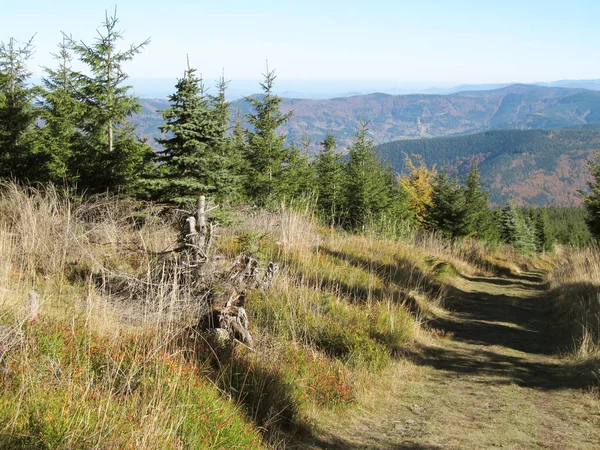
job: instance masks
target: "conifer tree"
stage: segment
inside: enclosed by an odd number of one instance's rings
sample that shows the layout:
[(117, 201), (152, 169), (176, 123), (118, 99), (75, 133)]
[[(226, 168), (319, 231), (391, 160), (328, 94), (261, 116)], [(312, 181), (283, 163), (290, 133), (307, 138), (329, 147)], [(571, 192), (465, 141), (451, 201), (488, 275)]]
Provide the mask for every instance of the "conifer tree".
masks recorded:
[(118, 23), (116, 11), (112, 16), (107, 13), (94, 43), (90, 45), (69, 38), (69, 44), (77, 56), (89, 69), (90, 74), (80, 73), (76, 74), (81, 87), (77, 94), (83, 109), (82, 121), (79, 128), (84, 132), (84, 138), (75, 153), (75, 162), (78, 172), (77, 182), (79, 187), (92, 192), (96, 192), (118, 187), (127, 192), (133, 192), (137, 187), (138, 178), (146, 171), (148, 162), (152, 159), (153, 153), (150, 147), (135, 137), (135, 128), (127, 119), (132, 113), (141, 111), (140, 103), (130, 92), (131, 86), (123, 84), (128, 78), (123, 69), (123, 65), (134, 58), (149, 43), (149, 39), (138, 45), (131, 45), (127, 50), (119, 51), (117, 45), (123, 34), (116, 28)]
[(471, 169), (466, 178), (466, 186), (464, 191), (466, 212), (464, 218), (465, 236), (474, 236), (486, 240), (491, 240), (495, 236), (491, 213), (488, 206), (490, 196), (488, 192), (483, 190), (481, 186), (479, 167), (475, 161)]
[(48, 164), (49, 178), (57, 183), (70, 179), (76, 174), (77, 168), (73, 167), (74, 149), (81, 145), (81, 134), (77, 126), (82, 123), (83, 113), (81, 104), (77, 99), (77, 93), (80, 87), (78, 79), (71, 66), (72, 56), (69, 46), (69, 40), (64, 36), (62, 42), (58, 44), (59, 49), (58, 53), (53, 55), (58, 62), (57, 69), (44, 68), (47, 76), (43, 78), (44, 96), (42, 115), (45, 123), (41, 133), (41, 145), (49, 157)]
[(501, 213), (500, 220), (500, 236), (503, 241), (514, 246), (520, 253), (528, 256), (536, 253), (535, 239), (535, 235), (532, 223), (528, 215), (524, 215), (519, 212), (512, 202), (507, 202)]
[(467, 232), (465, 225), (466, 207), (464, 191), (461, 187), (456, 176), (450, 179), (444, 170), (434, 179), (431, 203), (426, 207), (425, 214), (425, 223), (430, 229), (438, 231), (445, 237), (454, 239), (466, 236)]
[(311, 141), (305, 134), (301, 140), (299, 148), (295, 145), (290, 146), (289, 153), (289, 158), (284, 175), (286, 179), (285, 183), (288, 187), (285, 194), (290, 197), (312, 197), (315, 193), (316, 175), (314, 165), (309, 156)]
[(21, 46), (14, 38), (10, 38), (8, 42), (0, 42), (0, 178), (13, 177), (19, 179), (29, 178), (34, 180), (44, 178), (37, 169), (44, 166), (43, 161), (35, 161), (33, 138), (32, 132), (39, 113), (32, 103), (39, 90), (27, 85), (28, 80), (31, 75), (27, 67), (27, 62), (34, 53), (33, 38)]
[(235, 133), (228, 137), (230, 114), (230, 102), (226, 100), (226, 91), (228, 84), (223, 74), (217, 82), (217, 95), (209, 96), (210, 100), (209, 122), (215, 121), (215, 132), (208, 144), (209, 151), (212, 155), (212, 183), (215, 187), (214, 197), (218, 201), (235, 198), (239, 196), (241, 188), (241, 177), (239, 173), (241, 153), (237, 145), (238, 137)]
[(541, 208), (535, 216), (535, 234), (536, 248), (541, 252), (552, 253), (555, 249), (555, 239), (551, 232), (549, 222), (547, 210), (545, 208)]
[(246, 130), (244, 129), (240, 111), (238, 109), (235, 122), (228, 138), (228, 146), (230, 153), (230, 157), (229, 161), (232, 173), (235, 178), (236, 188), (233, 194), (233, 199), (238, 199), (244, 195), (244, 187), (243, 183), (247, 172), (247, 162), (244, 157), (247, 153)]
[(517, 210), (512, 202), (507, 202), (503, 208), (500, 217), (500, 236), (503, 242), (510, 244), (515, 244), (518, 239), (520, 224), (520, 218)]
[(590, 182), (588, 180), (589, 193), (585, 193), (580, 190), (579, 193), (583, 200), (583, 204), (586, 210), (587, 214), (586, 222), (592, 235), (596, 240), (600, 240), (600, 155), (596, 155), (596, 160), (588, 160), (586, 166), (591, 176)]
[(322, 216), (330, 226), (334, 226), (338, 221), (340, 217), (342, 202), (342, 196), (343, 166), (341, 162), (341, 155), (335, 151), (337, 144), (334, 134), (328, 134), (321, 143), (321, 148), (315, 159), (316, 184), (317, 204)]
[(226, 135), (228, 123), (228, 104), (225, 100), (225, 84), (222, 79), (219, 85), (219, 94), (211, 98), (205, 94), (202, 82), (195, 74), (196, 70), (188, 66), (183, 78), (179, 79), (176, 85), (176, 92), (169, 97), (170, 107), (161, 113), (166, 123), (159, 128), (165, 137), (156, 140), (165, 148), (160, 152), (161, 170), (164, 177), (155, 184), (160, 198), (165, 201), (183, 204), (196, 201), (199, 195), (209, 196), (221, 201), (231, 192), (233, 181), (230, 164), (230, 147)]
[(352, 228), (364, 228), (368, 220), (374, 218), (383, 213), (391, 206), (392, 197), (384, 168), (373, 150), (373, 142), (367, 138), (368, 122), (360, 122), (360, 129), (356, 134), (352, 145), (349, 150), (349, 159), (344, 167), (345, 191), (345, 207), (348, 225)]
[(432, 184), (437, 175), (436, 165), (429, 169), (423, 160), (419, 155), (412, 155), (418, 160), (418, 166), (414, 164), (411, 158), (407, 156), (405, 158), (405, 164), (410, 173), (399, 176), (399, 182), (404, 193), (408, 207), (412, 212), (417, 223), (422, 226), (425, 222), (425, 212), (428, 207), (431, 206), (433, 189)]
[(292, 156), (290, 150), (284, 146), (286, 136), (278, 134), (278, 128), (289, 120), (291, 113), (284, 113), (280, 111), (281, 98), (273, 94), (273, 84), (276, 77), (273, 71), (269, 71), (267, 66), (264, 82), (259, 83), (265, 95), (259, 98), (249, 97), (245, 98), (254, 110), (252, 114), (246, 116), (251, 128), (247, 131), (245, 187), (247, 198), (258, 205), (265, 205), (279, 200), (285, 195), (287, 166)]

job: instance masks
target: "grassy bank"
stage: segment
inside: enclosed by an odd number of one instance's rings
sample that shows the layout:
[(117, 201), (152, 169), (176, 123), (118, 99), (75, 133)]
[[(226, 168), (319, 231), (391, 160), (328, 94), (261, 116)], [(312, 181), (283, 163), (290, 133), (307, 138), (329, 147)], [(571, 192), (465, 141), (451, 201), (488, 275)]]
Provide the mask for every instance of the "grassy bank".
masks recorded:
[[(160, 206), (105, 195), (84, 201), (70, 199), (52, 189), (36, 190), (7, 185), (0, 187), (0, 374), (4, 388), (0, 394), (0, 446), (11, 448), (249, 448), (283, 445), (295, 436), (308, 436), (323, 412), (353, 408), (359, 398), (371, 388), (369, 380), (383, 372), (420, 340), (433, 338), (427, 326), (429, 318), (442, 312), (446, 280), (460, 273), (485, 274), (506, 268), (479, 244), (450, 245), (431, 236), (416, 236), (405, 242), (346, 234), (320, 227), (307, 212), (282, 208), (278, 213), (238, 208), (228, 226), (220, 227), (202, 291), (190, 289), (185, 274), (189, 272), (189, 261), (176, 252), (183, 214)], [(225, 274), (239, 254), (253, 255), (262, 265), (275, 260), (281, 269), (271, 288), (250, 290), (247, 306), (255, 347), (216, 345), (195, 327), (199, 315), (206, 307), (206, 298), (220, 294)]]

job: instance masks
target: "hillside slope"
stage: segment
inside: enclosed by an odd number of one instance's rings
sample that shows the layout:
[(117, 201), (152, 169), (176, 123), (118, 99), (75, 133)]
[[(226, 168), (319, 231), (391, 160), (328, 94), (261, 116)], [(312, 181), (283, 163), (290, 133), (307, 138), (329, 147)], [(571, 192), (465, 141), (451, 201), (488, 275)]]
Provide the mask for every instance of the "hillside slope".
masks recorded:
[(472, 159), (478, 160), (484, 185), (491, 191), (492, 201), (496, 204), (502, 204), (508, 199), (515, 199), (519, 202), (530, 205), (555, 205), (572, 206), (581, 203), (576, 190), (586, 189), (587, 171), (584, 167), (586, 159), (592, 157), (596, 151), (600, 149), (600, 130), (581, 129), (524, 130), (500, 130), (455, 137), (395, 141), (377, 146), (376, 150), (383, 160), (387, 160), (397, 172), (403, 172), (405, 155), (420, 154), (429, 166), (436, 164), (440, 167), (458, 167), (462, 176), (470, 169)]
[[(366, 95), (317, 100), (299, 99), (284, 99), (281, 107), (284, 112), (293, 111), (294, 115), (288, 124), (280, 130), (296, 142), (306, 133), (316, 147), (329, 131), (335, 134), (341, 147), (346, 147), (357, 129), (359, 120), (368, 120), (371, 137), (379, 144), (399, 139), (436, 137), (472, 133), (494, 129), (530, 129), (579, 126), (600, 122), (600, 92), (588, 90), (517, 84), (494, 90), (460, 92), (447, 95), (390, 95), (377, 93)], [(158, 135), (157, 126), (163, 122), (157, 110), (167, 108), (167, 100), (142, 100), (143, 111), (133, 118), (142, 136), (153, 137)], [(251, 112), (246, 100), (238, 100), (232, 103), (232, 117), (236, 117), (238, 110), (242, 115)]]

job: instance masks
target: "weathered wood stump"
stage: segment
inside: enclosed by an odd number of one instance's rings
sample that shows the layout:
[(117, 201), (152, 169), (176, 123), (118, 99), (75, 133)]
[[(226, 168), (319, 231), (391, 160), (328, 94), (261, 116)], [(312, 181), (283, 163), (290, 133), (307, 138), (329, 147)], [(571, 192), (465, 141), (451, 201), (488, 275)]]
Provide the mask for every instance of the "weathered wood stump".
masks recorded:
[[(226, 287), (225, 293), (212, 299), (209, 303), (207, 312), (200, 319), (198, 325), (199, 330), (219, 330), (217, 335), (222, 336), (224, 331), (232, 340), (236, 340), (249, 346), (253, 345), (253, 339), (248, 329), (248, 317), (244, 307), (249, 289), (269, 289), (279, 268), (276, 263), (270, 262), (262, 278), (260, 276), (259, 261), (248, 255), (239, 255), (225, 280)], [(185, 238), (185, 245), (190, 249), (192, 262), (200, 281), (203, 276), (203, 270), (210, 258), (210, 252), (214, 230), (212, 224), (207, 224), (206, 215), (207, 211), (205, 196), (199, 198), (196, 216), (189, 216), (186, 221), (187, 227)]]

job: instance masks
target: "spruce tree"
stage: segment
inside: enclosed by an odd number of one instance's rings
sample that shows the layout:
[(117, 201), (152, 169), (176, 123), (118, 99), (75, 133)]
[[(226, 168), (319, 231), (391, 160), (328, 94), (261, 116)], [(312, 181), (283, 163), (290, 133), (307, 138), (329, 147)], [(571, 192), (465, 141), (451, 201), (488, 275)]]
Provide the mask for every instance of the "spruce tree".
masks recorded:
[(134, 192), (138, 187), (137, 182), (147, 169), (147, 165), (153, 155), (152, 149), (146, 144), (138, 140), (135, 135), (135, 127), (128, 120), (130, 115), (141, 110), (140, 102), (130, 92), (131, 86), (124, 84), (128, 77), (123, 70), (123, 65), (134, 58), (149, 43), (149, 39), (138, 45), (131, 45), (127, 50), (119, 51), (117, 45), (122, 38), (122, 34), (117, 28), (118, 20), (115, 12), (112, 16), (107, 13), (94, 43), (90, 45), (69, 38), (69, 44), (81, 62), (87, 66), (89, 73), (76, 73), (80, 86), (77, 95), (83, 109), (81, 122), (79, 127), (83, 132), (84, 138), (76, 150), (74, 163), (77, 169), (77, 181), (79, 188), (92, 192), (97, 192), (118, 187), (126, 192)]
[(287, 187), (284, 191), (288, 197), (312, 197), (316, 191), (315, 182), (316, 184), (316, 177), (315, 168), (309, 156), (311, 141), (305, 134), (301, 140), (299, 147), (295, 145), (290, 146), (289, 151), (289, 158), (284, 175)]
[(590, 182), (588, 180), (589, 193), (585, 193), (580, 190), (579, 193), (583, 200), (583, 204), (587, 213), (586, 222), (592, 235), (596, 240), (600, 240), (600, 155), (596, 155), (596, 160), (588, 160), (586, 166), (591, 176)]
[(341, 155), (335, 151), (337, 144), (334, 134), (328, 134), (321, 143), (321, 148), (315, 159), (316, 184), (317, 204), (320, 214), (323, 218), (330, 226), (334, 226), (338, 221), (340, 217), (342, 202), (342, 196), (343, 166), (341, 160)]
[(39, 161), (35, 161), (33, 131), (35, 122), (39, 114), (38, 110), (34, 107), (33, 102), (38, 92), (36, 88), (28, 86), (28, 80), (31, 75), (27, 67), (27, 62), (34, 53), (33, 38), (21, 45), (12, 37), (6, 42), (0, 42), (0, 177), (4, 178), (11, 177), (22, 179), (38, 180), (44, 178), (44, 174), (39, 173), (39, 168), (46, 166), (41, 155)]
[(267, 69), (264, 82), (259, 83), (265, 95), (259, 98), (249, 97), (245, 98), (254, 110), (252, 114), (246, 116), (251, 128), (247, 133), (245, 186), (246, 195), (250, 201), (258, 205), (263, 205), (279, 201), (285, 195), (286, 187), (286, 176), (287, 167), (292, 155), (289, 149), (285, 147), (286, 136), (278, 134), (278, 128), (289, 120), (292, 112), (283, 114), (280, 110), (281, 98), (273, 94), (273, 84), (276, 77), (274, 72)]
[(536, 247), (539, 252), (553, 253), (555, 249), (555, 239), (550, 228), (547, 210), (544, 208), (540, 208), (535, 216), (535, 229)]
[(507, 202), (503, 208), (500, 217), (500, 236), (503, 242), (510, 244), (515, 244), (518, 238), (520, 223), (519, 213), (512, 202)]
[(245, 158), (247, 151), (246, 131), (244, 128), (240, 111), (238, 110), (234, 124), (230, 134), (228, 135), (229, 165), (236, 184), (235, 183), (236, 188), (232, 194), (232, 199), (238, 199), (244, 196), (244, 185), (245, 175), (247, 172), (247, 162)]
[(538, 250), (536, 243), (536, 234), (534, 218), (533, 219), (532, 215), (524, 212), (521, 216), (522, 226), (516, 247), (523, 255), (530, 256), (534, 255)]
[(228, 84), (223, 74), (217, 82), (217, 95), (209, 96), (211, 109), (208, 116), (208, 122), (215, 122), (214, 134), (208, 144), (209, 152), (212, 156), (211, 166), (212, 170), (212, 184), (215, 188), (214, 196), (217, 201), (222, 201), (226, 199), (233, 199), (239, 196), (241, 188), (241, 177), (239, 173), (240, 160), (242, 156), (237, 145), (237, 136), (229, 136), (230, 102), (226, 100), (226, 91)]
[(464, 191), (461, 187), (457, 177), (449, 178), (446, 172), (442, 171), (435, 179), (433, 183), (433, 190), (431, 198), (431, 204), (426, 207), (425, 214), (425, 223), (427, 227), (442, 234), (444, 237), (454, 239), (466, 236), (468, 231), (464, 225), (466, 213), (466, 207)]
[(464, 192), (466, 210), (464, 218), (465, 236), (472, 236), (486, 240), (492, 240), (495, 234), (492, 219), (491, 213), (488, 206), (490, 196), (488, 192), (482, 189), (481, 185), (479, 168), (476, 162), (474, 162), (471, 171), (467, 174), (466, 181), (466, 186)]
[(347, 215), (346, 219), (349, 226), (356, 229), (364, 228), (369, 219), (375, 218), (388, 210), (392, 202), (392, 196), (384, 168), (373, 149), (373, 141), (367, 138), (368, 122), (360, 122), (361, 128), (356, 134), (352, 145), (349, 150), (349, 159), (344, 167), (345, 193), (345, 210)]
[(229, 160), (229, 143), (226, 137), (228, 118), (228, 105), (225, 101), (224, 93), (225, 85), (223, 81), (219, 88), (219, 94), (213, 98), (206, 96), (202, 82), (195, 74), (196, 70), (188, 66), (183, 77), (176, 83), (176, 92), (169, 97), (170, 107), (161, 113), (166, 123), (159, 128), (165, 137), (156, 140), (165, 148), (160, 152), (161, 170), (164, 177), (155, 184), (160, 200), (182, 204), (193, 202), (202, 194), (221, 201), (230, 193), (233, 182)]
[(518, 211), (512, 202), (507, 202), (501, 213), (500, 220), (500, 236), (503, 241), (514, 246), (520, 253), (528, 256), (536, 253), (535, 234), (532, 222), (528, 215), (525, 215)]
[(43, 95), (44, 99), (42, 114), (45, 124), (41, 132), (41, 145), (49, 157), (48, 164), (49, 178), (56, 183), (75, 178), (78, 169), (73, 166), (74, 150), (81, 145), (82, 136), (78, 128), (83, 118), (83, 110), (81, 104), (76, 98), (79, 87), (79, 81), (71, 66), (72, 57), (67, 38), (63, 37), (58, 53), (53, 55), (58, 62), (58, 67), (55, 69), (45, 68), (46, 75), (43, 79), (44, 90)]

